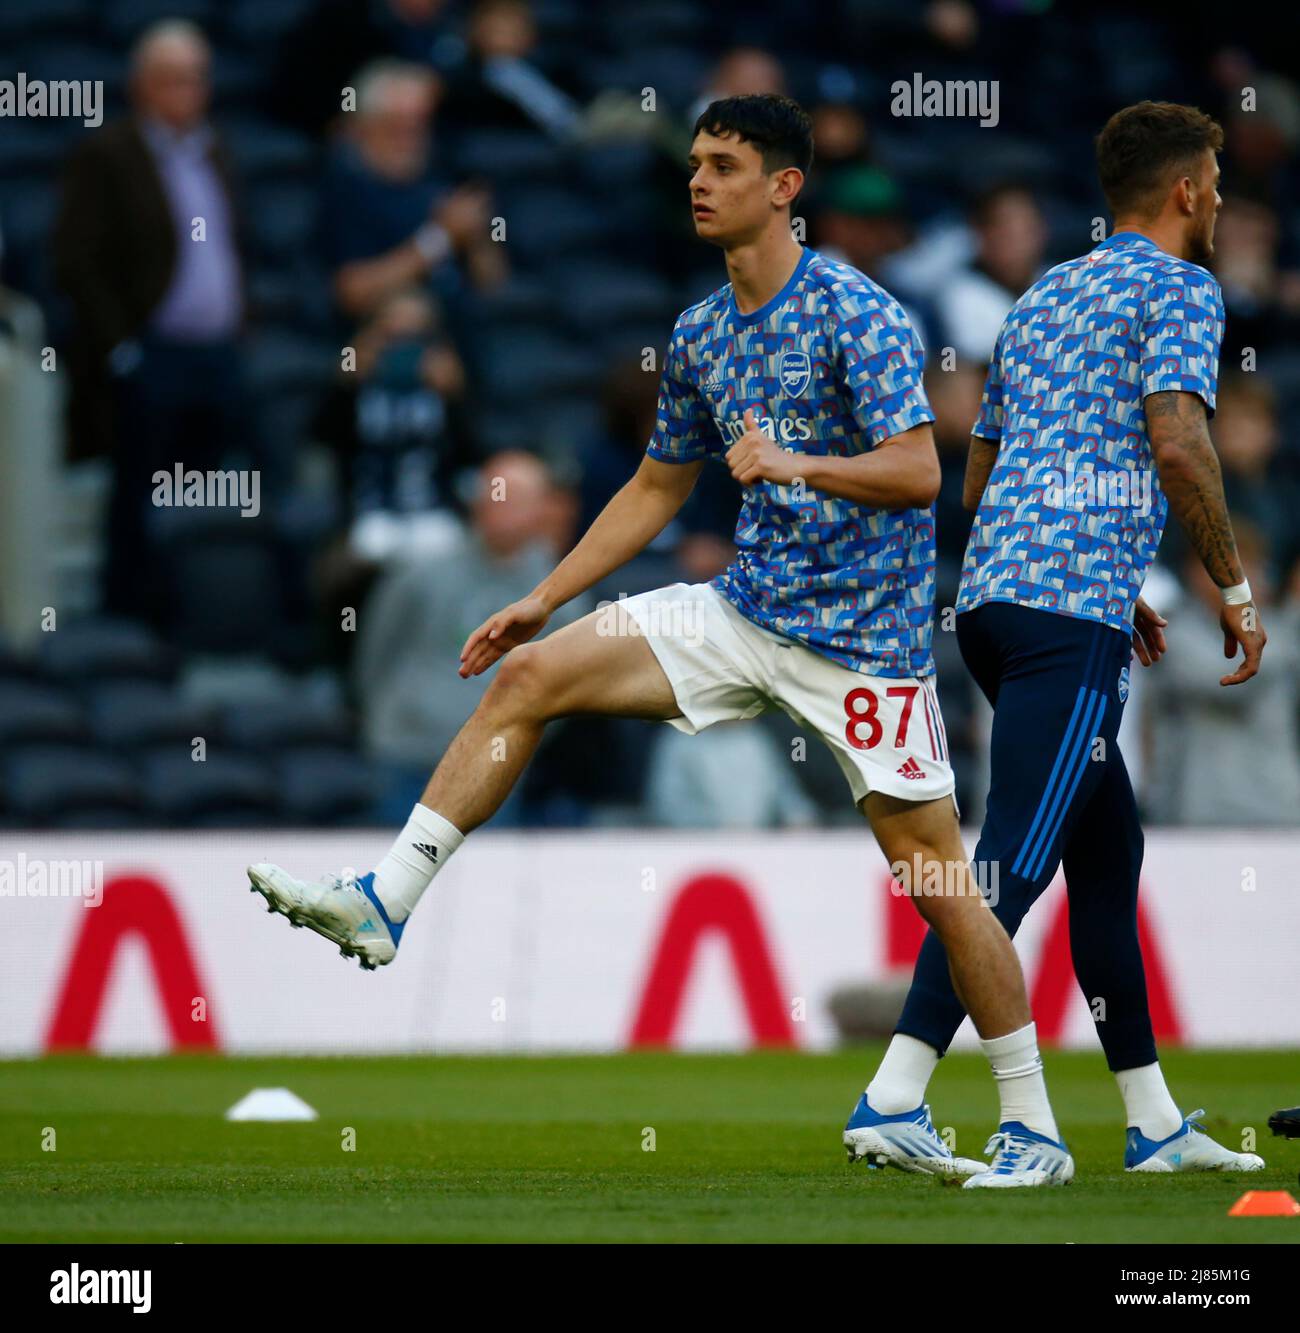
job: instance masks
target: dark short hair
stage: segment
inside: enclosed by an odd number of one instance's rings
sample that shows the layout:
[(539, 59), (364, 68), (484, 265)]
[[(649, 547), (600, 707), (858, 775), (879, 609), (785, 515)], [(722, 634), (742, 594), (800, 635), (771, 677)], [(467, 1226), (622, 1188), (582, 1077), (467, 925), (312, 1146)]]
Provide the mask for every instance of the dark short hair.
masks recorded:
[(1147, 215), (1158, 210), (1163, 201), (1162, 195), (1176, 176), (1196, 174), (1197, 161), (1207, 149), (1218, 153), (1223, 147), (1223, 130), (1217, 122), (1197, 108), (1169, 102), (1143, 101), (1116, 112), (1108, 121), (1095, 141), (1099, 179), (1108, 205), (1114, 215), (1136, 211)]
[(697, 119), (692, 134), (693, 138), (702, 132), (721, 137), (732, 135), (753, 145), (761, 155), (765, 172), (772, 172), (793, 166), (807, 174), (813, 161), (813, 138), (810, 118), (799, 104), (786, 96), (777, 94), (752, 94), (721, 99), (710, 104)]

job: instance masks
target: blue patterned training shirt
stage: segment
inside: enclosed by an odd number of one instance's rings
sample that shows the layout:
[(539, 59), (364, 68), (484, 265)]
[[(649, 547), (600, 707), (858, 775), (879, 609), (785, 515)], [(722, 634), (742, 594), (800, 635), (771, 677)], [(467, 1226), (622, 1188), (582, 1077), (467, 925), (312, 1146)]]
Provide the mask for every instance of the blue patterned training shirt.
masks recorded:
[[(660, 461), (680, 463), (723, 456), (744, 431), (743, 414), (752, 407), (764, 433), (794, 453), (853, 456), (934, 418), (922, 385), (923, 351), (906, 315), (894, 298), (858, 270), (805, 249), (790, 279), (771, 301), (748, 315), (738, 312), (730, 283), (678, 316), (661, 379), (657, 425), (647, 453)], [(933, 508), (887, 511), (764, 481), (745, 489), (736, 531), (737, 559), (712, 584), (747, 618), (864, 674), (898, 678), (931, 674), (935, 552)]]
[(972, 434), (999, 444), (996, 460), (977, 513), (964, 559), (957, 611), (995, 600), (1054, 611), (1126, 630), (1168, 516), (1148, 439), (1144, 399), (1155, 392), (1180, 391), (1198, 394), (1213, 414), (1224, 308), (1219, 285), (1206, 269), (1170, 255), (1136, 232), (1115, 233), (1087, 254), (1051, 269), (1022, 296), (1005, 319), (989, 370), (980, 414)]

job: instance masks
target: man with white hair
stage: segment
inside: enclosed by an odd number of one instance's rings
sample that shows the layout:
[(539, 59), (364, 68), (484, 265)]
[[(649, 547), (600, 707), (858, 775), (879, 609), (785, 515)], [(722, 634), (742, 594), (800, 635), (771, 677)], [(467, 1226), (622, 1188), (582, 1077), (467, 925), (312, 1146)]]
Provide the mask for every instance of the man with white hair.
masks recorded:
[(74, 457), (108, 452), (114, 465), (104, 602), (123, 614), (150, 614), (139, 571), (148, 554), (151, 477), (157, 469), (217, 467), (229, 444), (248, 442), (238, 345), (244, 314), (244, 278), (229, 160), (208, 122), (210, 46), (197, 25), (168, 19), (145, 30), (130, 53), (130, 115), (84, 139), (67, 165), (54, 241), (56, 273), (74, 308), (70, 432)]
[(355, 110), (343, 119), (343, 135), (336, 145), (327, 178), (323, 215), (327, 256), (334, 271), (334, 295), (341, 310), (351, 318), (365, 319), (393, 294), (414, 285), (427, 284), (454, 303), (464, 276), (473, 288), (489, 289), (504, 277), (502, 247), (491, 242), (489, 196), (481, 186), (466, 184), (454, 189), (436, 168), (431, 124), (443, 85), (426, 66), (385, 58), (359, 70), (354, 82)]

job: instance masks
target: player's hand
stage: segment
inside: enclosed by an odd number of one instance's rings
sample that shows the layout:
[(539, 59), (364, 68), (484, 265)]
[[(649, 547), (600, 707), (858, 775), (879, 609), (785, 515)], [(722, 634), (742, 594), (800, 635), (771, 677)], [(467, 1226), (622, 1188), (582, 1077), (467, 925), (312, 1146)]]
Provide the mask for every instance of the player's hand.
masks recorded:
[(527, 597), (508, 606), (488, 619), (468, 637), (460, 655), (459, 676), (466, 678), (480, 674), (511, 649), (534, 637), (547, 623), (550, 613), (540, 598)]
[(1236, 671), (1221, 678), (1220, 685), (1227, 686), (1242, 683), (1255, 675), (1259, 669), (1262, 654), (1267, 638), (1256, 605), (1251, 602), (1237, 605), (1225, 605), (1221, 611), (1220, 622), (1224, 635), (1224, 657), (1230, 659), (1235, 657), (1238, 646), (1244, 651), (1244, 660)]
[(784, 450), (760, 430), (753, 409), (749, 408), (744, 415), (745, 433), (727, 450), (726, 461), (733, 477), (743, 486), (750, 486), (759, 481), (765, 480), (781, 485), (792, 485), (801, 474), (800, 466), (803, 455)]
[(1143, 599), (1139, 598), (1136, 603), (1133, 626), (1133, 648), (1142, 666), (1152, 666), (1167, 650), (1164, 630), (1169, 622), (1147, 604)]

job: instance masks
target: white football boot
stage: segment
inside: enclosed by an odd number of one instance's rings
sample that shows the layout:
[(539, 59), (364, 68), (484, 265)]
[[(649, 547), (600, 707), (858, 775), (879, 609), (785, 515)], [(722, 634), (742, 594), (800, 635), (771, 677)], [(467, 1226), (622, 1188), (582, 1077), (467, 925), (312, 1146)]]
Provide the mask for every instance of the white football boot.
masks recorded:
[(305, 926), (339, 946), (343, 957), (356, 957), (363, 969), (372, 970), (393, 961), (405, 923), (392, 923), (373, 889), (373, 872), (360, 877), (350, 871), (315, 882), (300, 881), (275, 864), (263, 863), (248, 867), (251, 890), (263, 895), (271, 912), (284, 914), (295, 927)]
[(963, 1189), (1029, 1187), (1067, 1184), (1074, 1176), (1074, 1163), (1066, 1145), (1031, 1130), (1018, 1120), (1002, 1123), (986, 1145), (985, 1154), (994, 1154), (992, 1162), (980, 1173), (964, 1181)]
[(1156, 1141), (1147, 1138), (1138, 1128), (1130, 1126), (1127, 1130), (1124, 1164), (1126, 1172), (1149, 1172), (1156, 1173), (1204, 1171), (1237, 1172), (1254, 1172), (1265, 1168), (1265, 1161), (1258, 1154), (1232, 1151), (1211, 1139), (1197, 1119), (1205, 1114), (1202, 1108), (1188, 1115), (1179, 1130), (1164, 1140)]
[(892, 1166), (907, 1172), (965, 1176), (984, 1171), (987, 1165), (973, 1159), (956, 1157), (934, 1130), (928, 1104), (902, 1114), (884, 1115), (871, 1108), (864, 1092), (846, 1126), (842, 1139), (851, 1164), (864, 1159), (872, 1167)]

